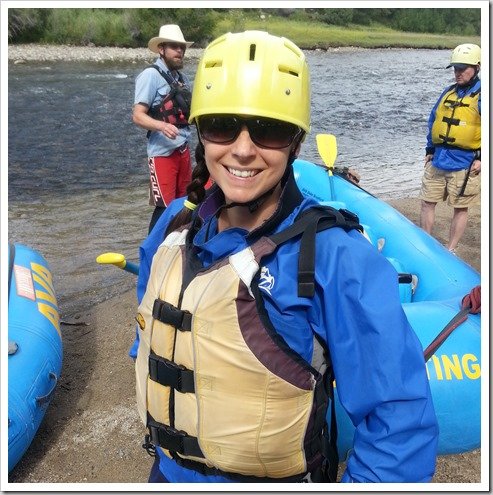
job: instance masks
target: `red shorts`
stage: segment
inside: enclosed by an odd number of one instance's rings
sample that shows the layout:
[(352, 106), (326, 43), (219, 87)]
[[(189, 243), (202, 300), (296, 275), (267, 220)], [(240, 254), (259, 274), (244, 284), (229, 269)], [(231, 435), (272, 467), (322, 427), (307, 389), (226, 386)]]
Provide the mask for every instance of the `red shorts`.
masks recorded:
[(148, 158), (148, 162), (150, 175), (150, 185), (149, 204), (155, 206), (166, 207), (172, 200), (186, 195), (186, 189), (191, 180), (192, 169), (191, 166), (190, 152), (188, 146), (182, 151), (176, 149), (171, 155), (164, 157), (160, 156)]

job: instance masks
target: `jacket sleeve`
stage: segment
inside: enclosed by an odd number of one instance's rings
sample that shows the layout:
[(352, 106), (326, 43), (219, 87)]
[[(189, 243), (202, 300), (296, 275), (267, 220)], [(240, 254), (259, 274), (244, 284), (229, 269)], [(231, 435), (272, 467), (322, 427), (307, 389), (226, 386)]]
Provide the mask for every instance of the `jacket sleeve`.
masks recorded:
[[(160, 217), (156, 223), (148, 237), (144, 240), (139, 249), (139, 256), (140, 260), (139, 271), (137, 282), (137, 301), (139, 305), (145, 293), (149, 277), (153, 257), (159, 246), (164, 241), (164, 234), (170, 221), (183, 207), (184, 198), (179, 198), (171, 203)], [(138, 331), (136, 326), (136, 335), (133, 343), (129, 351), (129, 356), (134, 359), (137, 357), (139, 341)]]
[(327, 251), (328, 267), (323, 294), (325, 309), (320, 323), (331, 354), (339, 400), (355, 427), (354, 443), (347, 462), (347, 468), (341, 482), (429, 482), (434, 474), (438, 439), (438, 427), (425, 366), (422, 346), (407, 320), (399, 299), (397, 273), (385, 257), (380, 254), (361, 236), (353, 231), (349, 242), (341, 243), (334, 251), (334, 245)]

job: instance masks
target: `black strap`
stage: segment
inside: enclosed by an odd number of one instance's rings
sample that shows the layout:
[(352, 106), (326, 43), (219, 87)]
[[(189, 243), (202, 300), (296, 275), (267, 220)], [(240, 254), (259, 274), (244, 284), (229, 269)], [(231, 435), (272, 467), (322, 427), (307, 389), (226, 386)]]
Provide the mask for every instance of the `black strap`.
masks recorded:
[(460, 119), (449, 117), (443, 117), (442, 121), (446, 123), (449, 125), (459, 126), (461, 121), (460, 120)]
[(151, 64), (153, 65), (149, 66), (157, 70), (170, 86), (171, 87), (175, 86), (179, 83), (183, 84), (183, 80), (180, 72), (178, 71), (177, 70), (178, 76), (178, 81), (177, 81), (168, 73), (155, 64)]
[(444, 100), (444, 105), (447, 104), (451, 108), (463, 107), (467, 107), (471, 106), (467, 103), (463, 103), (462, 99), (463, 97), (459, 100), (450, 100), (448, 99)]
[(221, 476), (238, 482), (247, 483), (297, 483), (304, 482), (308, 476), (308, 473), (282, 478), (277, 478), (261, 477), (246, 475), (224, 471), (217, 468), (207, 466), (207, 465), (199, 462), (174, 456), (174, 459), (177, 464), (187, 469), (190, 469), (206, 476)]
[(322, 452), (324, 459), (322, 463), (321, 468), (312, 473), (312, 481), (315, 482), (331, 483), (336, 482), (338, 469), (339, 459), (337, 444), (338, 431), (336, 417), (334, 389), (334, 376), (330, 352), (325, 342), (315, 333), (315, 337), (322, 347), (327, 368), (324, 374), (324, 390), (330, 402), (331, 414), (330, 426), (326, 422), (326, 412), (324, 415), (324, 426), (322, 430)]
[(452, 143), (456, 141), (456, 138), (452, 138), (445, 135), (439, 134), (439, 138), (442, 139), (442, 140), (444, 144), (448, 144)]
[[(327, 467), (327, 473), (329, 482), (336, 482), (339, 460), (337, 445), (337, 440), (338, 432), (336, 418), (335, 399), (332, 393), (331, 402), (331, 421), (328, 441), (325, 445), (324, 454), (328, 464)], [(333, 387), (332, 383), (330, 387)]]
[(150, 420), (147, 426), (150, 432), (150, 439), (153, 445), (158, 446), (170, 451), (186, 456), (205, 458), (198, 443), (198, 439), (183, 432), (176, 429), (153, 420)]
[(315, 239), (316, 233), (333, 227), (341, 227), (347, 231), (353, 229), (363, 230), (362, 226), (358, 223), (358, 217), (353, 213), (344, 209), (337, 210), (331, 207), (325, 207), (321, 206), (311, 208), (302, 213), (299, 218), (288, 228), (280, 232), (268, 237), (277, 245), (281, 244), (294, 237), (301, 235), (300, 252), (298, 263), (298, 297), (313, 297), (315, 292), (314, 276), (315, 270)]
[(154, 302), (152, 313), (153, 318), (158, 320), (165, 324), (169, 324), (182, 331), (191, 331), (192, 323), (192, 315), (190, 312), (182, 310), (167, 302), (157, 298)]
[(169, 386), (182, 393), (195, 393), (194, 382), (194, 375), (193, 371), (155, 354), (149, 354), (149, 375), (150, 379), (165, 386)]
[(9, 258), (8, 279), (8, 301), (10, 298), (10, 294), (12, 275), (15, 257), (15, 246), (13, 243), (9, 243)]
[[(475, 160), (479, 160), (481, 158), (478, 158), (477, 157), (477, 150), (473, 153), (473, 157), (470, 163), (465, 176), (464, 181), (461, 187), (461, 189), (458, 195), (460, 197), (464, 196), (465, 191), (470, 175), (472, 167), (473, 164)], [(479, 151), (479, 157), (480, 157), (480, 149)]]

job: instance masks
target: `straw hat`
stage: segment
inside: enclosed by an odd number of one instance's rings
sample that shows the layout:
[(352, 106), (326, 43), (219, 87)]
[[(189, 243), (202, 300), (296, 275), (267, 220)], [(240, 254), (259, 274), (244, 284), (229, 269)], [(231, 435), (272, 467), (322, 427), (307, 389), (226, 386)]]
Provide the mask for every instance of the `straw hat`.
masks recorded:
[(184, 37), (180, 28), (178, 25), (170, 24), (168, 25), (164, 25), (160, 27), (159, 34), (157, 37), (153, 37), (148, 43), (148, 46), (150, 50), (156, 53), (159, 53), (158, 45), (162, 43), (169, 42), (180, 43), (186, 45), (187, 48), (193, 44), (192, 42), (185, 41)]

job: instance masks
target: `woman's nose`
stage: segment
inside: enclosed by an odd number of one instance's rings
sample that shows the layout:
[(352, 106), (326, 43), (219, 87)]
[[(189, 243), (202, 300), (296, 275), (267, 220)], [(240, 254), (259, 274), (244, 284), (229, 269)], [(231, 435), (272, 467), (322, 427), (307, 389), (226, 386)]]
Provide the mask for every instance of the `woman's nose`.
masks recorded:
[(244, 125), (241, 130), (237, 138), (234, 142), (232, 152), (236, 155), (240, 157), (248, 157), (255, 154), (257, 151), (256, 147), (251, 138), (247, 127)]

